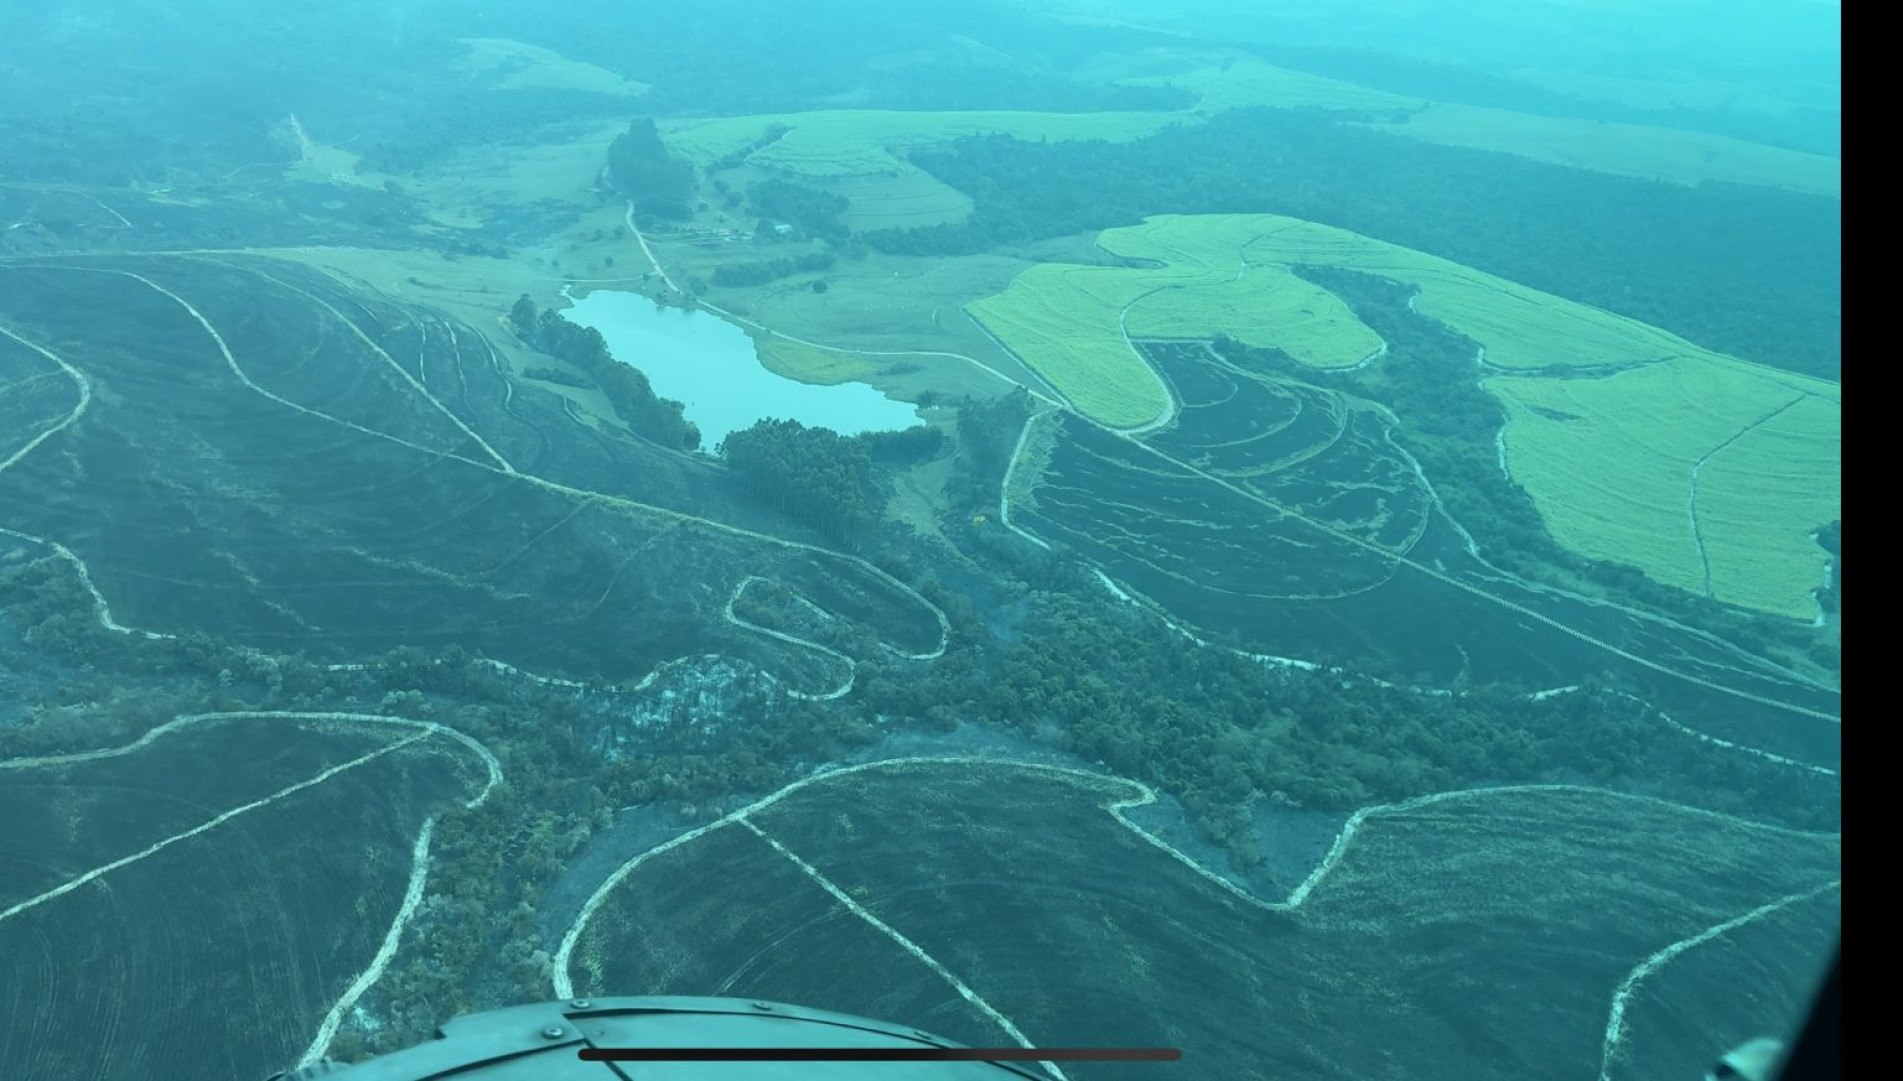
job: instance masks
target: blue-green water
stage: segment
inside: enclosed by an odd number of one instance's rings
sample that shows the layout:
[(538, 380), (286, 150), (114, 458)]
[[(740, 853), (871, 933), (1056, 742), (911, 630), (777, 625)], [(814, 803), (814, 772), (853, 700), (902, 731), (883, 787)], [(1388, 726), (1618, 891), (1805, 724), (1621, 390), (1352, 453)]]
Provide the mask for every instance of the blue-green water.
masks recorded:
[(703, 446), (712, 450), (728, 434), (766, 418), (789, 419), (851, 435), (872, 431), (899, 430), (918, 424), (914, 407), (860, 382), (825, 386), (801, 383), (775, 374), (762, 366), (752, 340), (741, 328), (706, 312), (660, 307), (638, 294), (601, 290), (577, 299), (562, 315), (573, 322), (599, 331), (616, 359), (641, 368), (659, 396), (684, 402), (686, 418), (700, 427)]

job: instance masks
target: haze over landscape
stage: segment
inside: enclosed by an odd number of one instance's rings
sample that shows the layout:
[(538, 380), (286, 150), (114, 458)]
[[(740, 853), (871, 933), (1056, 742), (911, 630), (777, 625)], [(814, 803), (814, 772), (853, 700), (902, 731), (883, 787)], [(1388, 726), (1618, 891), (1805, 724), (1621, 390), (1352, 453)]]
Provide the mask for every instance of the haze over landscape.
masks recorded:
[(1689, 1079), (1750, 1038), (1791, 1038), (1841, 929), (1841, 13), (1834, 2), (1686, 0), (1199, 0), (741, 0), (558, 11), (530, 0), (335, 0), (278, 8), (225, 0), (61, 0), (8, 13), (0, 38), (0, 972), (0, 1077), (30, 1079), (257, 1078), (326, 1059), (349, 1064), (419, 1043), (456, 1014), (579, 995), (723, 995), (863, 1014), (978, 1046), (1175, 1045), (1181, 1064), (1045, 1064), (1054, 1078)]

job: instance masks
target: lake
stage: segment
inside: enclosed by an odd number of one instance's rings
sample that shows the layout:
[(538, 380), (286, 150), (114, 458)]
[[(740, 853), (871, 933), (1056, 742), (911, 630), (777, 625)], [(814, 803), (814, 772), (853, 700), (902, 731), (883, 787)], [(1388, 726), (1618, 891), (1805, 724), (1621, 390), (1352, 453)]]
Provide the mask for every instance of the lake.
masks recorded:
[(901, 430), (920, 423), (912, 404), (892, 399), (866, 384), (811, 385), (784, 378), (764, 368), (748, 335), (738, 326), (706, 312), (659, 307), (648, 297), (628, 292), (598, 290), (578, 299), (559, 313), (571, 322), (598, 330), (615, 359), (641, 369), (659, 396), (684, 402), (686, 418), (700, 427), (703, 448), (712, 451), (728, 433), (748, 427), (764, 418), (787, 419), (852, 435), (870, 431)]

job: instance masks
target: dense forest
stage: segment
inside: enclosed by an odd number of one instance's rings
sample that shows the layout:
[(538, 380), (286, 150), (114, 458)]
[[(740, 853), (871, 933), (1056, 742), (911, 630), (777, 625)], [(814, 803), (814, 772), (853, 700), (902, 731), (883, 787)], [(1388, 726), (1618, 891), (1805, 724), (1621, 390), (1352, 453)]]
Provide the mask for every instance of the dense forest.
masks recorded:
[[(575, 365), (594, 379), (621, 419), (639, 436), (668, 448), (691, 450), (699, 448), (701, 436), (697, 426), (684, 418), (682, 402), (657, 397), (646, 375), (634, 366), (614, 359), (598, 331), (569, 322), (552, 309), (538, 310), (527, 295), (518, 298), (509, 315), (510, 325), (522, 340), (537, 349)], [(549, 381), (573, 385), (573, 379), (549, 378), (549, 369), (537, 368), (526, 374)]]
[(828, 428), (807, 426), (797, 421), (768, 418), (726, 436), (717, 451), (755, 497), (802, 520), (851, 549), (862, 550), (872, 539), (889, 495), (890, 481), (879, 476), (880, 469), (910, 465), (936, 456), (943, 448), (944, 436), (936, 427), (916, 426), (899, 431), (871, 432), (849, 437)]
[(608, 150), (608, 174), (616, 189), (633, 200), (643, 213), (665, 219), (682, 219), (691, 216), (696, 181), (692, 165), (672, 154), (665, 145), (653, 120), (644, 116), (631, 121), (627, 130), (615, 138)]
[(866, 233), (866, 243), (883, 251), (911, 254), (973, 253), (1016, 242), (1133, 224), (1152, 214), (1271, 212), (1317, 221), (1454, 260), (1529, 286), (1648, 322), (1736, 356), (1835, 380), (1841, 365), (1841, 205), (1837, 199), (1711, 182), (1694, 188), (1549, 165), (1510, 155), (1443, 146), (1360, 128), (1320, 111), (1251, 109), (1226, 112), (1197, 127), (1178, 126), (1133, 143), (1077, 142), (1028, 143), (1000, 136), (964, 139), (946, 151), (917, 153), (913, 161), (975, 198), (974, 214), (962, 223)]

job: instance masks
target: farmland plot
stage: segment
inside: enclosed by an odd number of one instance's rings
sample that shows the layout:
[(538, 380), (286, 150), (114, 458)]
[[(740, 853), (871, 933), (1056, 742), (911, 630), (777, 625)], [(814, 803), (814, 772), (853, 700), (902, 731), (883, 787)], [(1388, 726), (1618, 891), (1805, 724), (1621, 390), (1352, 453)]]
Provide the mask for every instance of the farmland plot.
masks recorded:
[[(787, 997), (831, 987), (829, 1006), (941, 1029), (958, 1026), (971, 1004), (1030, 1044), (1173, 1044), (1213, 1077), (1271, 1072), (1342, 1078), (1407, 1077), (1514, 1078), (1559, 1072), (1590, 1077), (1607, 1055), (1631, 1056), (1632, 1075), (1706, 1045), (1682, 1031), (1631, 1049), (1607, 1030), (1615, 994), (1636, 968), (1668, 946), (1770, 904), (1801, 925), (1800, 941), (1769, 947), (1767, 964), (1780, 975), (1797, 973), (1815, 936), (1833, 932), (1835, 910), (1805, 901), (1831, 895), (1837, 864), (1836, 836), (1789, 833), (1655, 801), (1572, 788), (1540, 787), (1449, 794), (1356, 815), (1306, 882), (1286, 897), (1258, 897), (1223, 882), (1131, 826), (1121, 812), (1155, 796), (1134, 782), (1055, 767), (967, 759), (879, 763), (807, 780), (637, 863), (605, 892), (580, 934), (577, 994), (651, 980), (742, 996)], [(1739, 1024), (1782, 1024), (1810, 989), (1808, 976), (1767, 981)], [(1715, 1025), (1736, 999), (1691, 985), (1665, 1003), (1676, 1015)], [(1079, 1079), (1144, 1077), (1144, 1066), (1065, 1068)], [(767, 906), (755, 904), (760, 873), (784, 879)], [(1648, 997), (1626, 1007), (1635, 1024), (1658, 1005)], [(998, 1040), (977, 1025), (947, 1035)]]

